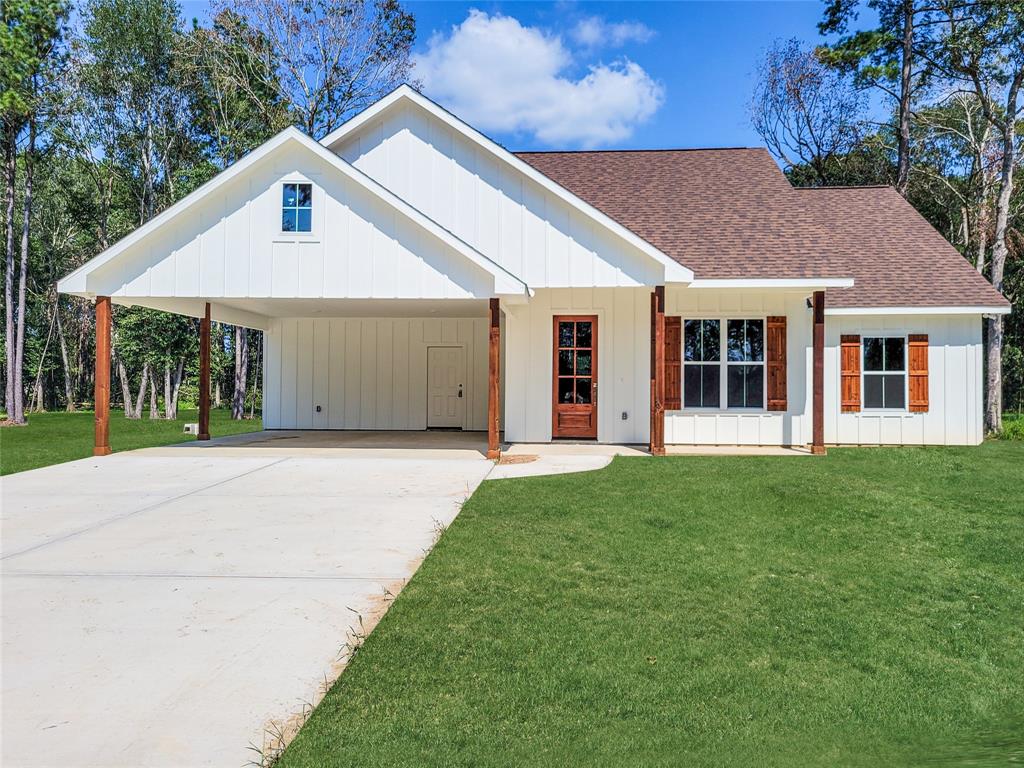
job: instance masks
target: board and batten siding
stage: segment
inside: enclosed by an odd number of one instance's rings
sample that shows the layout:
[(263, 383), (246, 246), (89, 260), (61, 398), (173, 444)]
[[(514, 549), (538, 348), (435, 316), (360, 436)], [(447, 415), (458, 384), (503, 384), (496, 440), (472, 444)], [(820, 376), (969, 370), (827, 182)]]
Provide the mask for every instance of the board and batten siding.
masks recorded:
[(598, 319), (598, 441), (606, 443), (645, 443), (649, 432), (650, 308), (650, 289), (575, 288), (571, 289), (539, 289), (527, 304), (506, 306), (504, 332), (505, 340), (504, 387), (503, 407), (505, 439), (511, 442), (550, 442), (552, 435), (553, 317), (557, 315), (596, 315)]
[[(98, 294), (119, 297), (276, 298), (485, 298), (493, 295), (494, 279), (489, 273), (379, 199), (309, 150), (295, 146), (275, 155), (190, 208), (90, 276), (90, 289)], [(281, 183), (297, 181), (313, 184), (312, 232), (308, 233), (281, 233)]]
[(487, 429), (488, 329), (486, 318), (313, 318), (286, 318), (273, 321), (265, 336), (263, 421), (266, 429), (319, 429), (424, 430), (427, 425), (427, 348), (431, 346), (463, 346), (466, 357), (466, 430)]
[[(981, 315), (900, 315), (834, 316), (826, 315), (825, 439), (827, 443), (873, 445), (978, 445), (984, 438), (983, 405), (984, 398), (982, 320)], [(920, 413), (861, 410), (856, 413), (842, 413), (840, 406), (840, 368), (839, 343), (841, 334), (858, 334), (863, 338), (874, 334), (889, 335), (928, 334), (929, 411)]]
[(397, 105), (347, 139), (338, 148), (338, 154), (410, 204), (534, 288), (551, 287), (597, 287), (654, 285), (663, 281), (663, 269), (635, 247), (591, 219), (441, 121), (410, 105)]

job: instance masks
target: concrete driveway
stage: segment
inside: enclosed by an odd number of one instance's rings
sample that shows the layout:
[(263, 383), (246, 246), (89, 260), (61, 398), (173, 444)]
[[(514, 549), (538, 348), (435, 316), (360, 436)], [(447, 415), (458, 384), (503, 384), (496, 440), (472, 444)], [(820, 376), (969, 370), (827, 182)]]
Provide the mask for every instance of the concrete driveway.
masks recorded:
[(339, 654), (359, 614), (371, 619), (414, 572), (425, 551), (492, 467), (477, 450), (443, 444), (435, 449), (284, 447), (278, 439), (225, 441), (227, 446), (152, 449), (78, 461), (6, 477), (2, 481), (2, 765), (8, 766), (240, 766), (257, 756), (246, 747), (263, 744), (265, 727), (284, 721), (318, 699), (325, 679), (337, 675)]

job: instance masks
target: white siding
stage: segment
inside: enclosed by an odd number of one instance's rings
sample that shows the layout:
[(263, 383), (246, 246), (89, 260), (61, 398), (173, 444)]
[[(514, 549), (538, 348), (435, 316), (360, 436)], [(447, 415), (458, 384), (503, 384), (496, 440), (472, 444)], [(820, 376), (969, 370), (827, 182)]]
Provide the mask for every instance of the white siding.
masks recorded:
[(466, 242), (534, 287), (599, 287), (653, 285), (663, 282), (663, 267), (619, 237), (610, 232), (432, 116), (410, 105), (400, 105), (383, 113), (380, 119), (362, 128), (338, 148), (341, 156)]
[[(977, 445), (984, 438), (982, 362), (983, 353), (981, 316), (975, 315), (890, 315), (848, 316), (826, 316), (825, 439), (827, 443), (853, 444), (954, 445)], [(841, 413), (839, 405), (839, 339), (842, 334), (872, 335), (872, 332), (895, 334), (927, 333), (929, 337), (929, 410), (925, 413), (888, 413), (864, 411), (857, 413)]]
[(266, 334), (264, 426), (269, 429), (347, 429), (418, 430), (426, 428), (427, 374), (427, 347), (436, 345), (464, 347), (466, 356), (466, 430), (486, 430), (488, 321), (484, 318), (398, 318), (394, 319), (322, 318), (313, 319), (287, 318), (274, 321)]
[[(274, 298), (484, 298), (494, 294), (494, 277), (305, 149), (291, 146), (225, 186), (87, 277), (91, 292), (118, 297)], [(300, 234), (281, 233), (281, 182), (302, 181), (313, 184), (313, 232)]]
[(569, 314), (594, 314), (598, 319), (598, 441), (609, 443), (645, 443), (649, 438), (649, 333), (650, 289), (539, 289), (528, 305), (507, 306), (504, 325), (505, 347), (503, 421), (506, 440), (516, 442), (548, 442), (551, 438), (552, 410), (553, 316)]
[(665, 444), (706, 445), (798, 445), (811, 441), (811, 388), (810, 347), (812, 340), (812, 316), (806, 305), (806, 295), (799, 292), (744, 292), (669, 288), (666, 293), (666, 315), (680, 316), (684, 319), (709, 318), (763, 318), (774, 314), (787, 316), (788, 410), (784, 412), (770, 412), (766, 410), (682, 410), (665, 412)]

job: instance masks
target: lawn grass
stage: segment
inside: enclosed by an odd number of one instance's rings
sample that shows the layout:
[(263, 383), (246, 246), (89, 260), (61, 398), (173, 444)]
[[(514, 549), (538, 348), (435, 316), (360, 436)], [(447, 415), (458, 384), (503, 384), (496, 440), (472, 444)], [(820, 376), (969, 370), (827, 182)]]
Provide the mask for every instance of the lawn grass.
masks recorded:
[(1024, 443), (992, 441), (976, 449), (832, 449), (827, 457), (618, 458), (604, 471), (483, 483), (280, 760), (279, 768), (338, 766), (796, 766), (1006, 765), (1024, 762)]
[[(42, 413), (29, 415), (27, 426), (0, 428), (0, 476), (12, 473), (92, 456), (94, 433), (94, 413), (85, 411), (72, 413)], [(175, 421), (142, 419), (131, 420), (124, 418), (123, 412), (113, 411), (110, 417), (110, 443), (114, 452), (194, 440), (195, 436), (182, 433), (184, 424), (198, 421), (197, 410), (183, 410)], [(214, 408), (211, 412), (211, 435), (216, 436), (261, 430), (260, 419), (235, 421), (230, 418), (230, 410)]]

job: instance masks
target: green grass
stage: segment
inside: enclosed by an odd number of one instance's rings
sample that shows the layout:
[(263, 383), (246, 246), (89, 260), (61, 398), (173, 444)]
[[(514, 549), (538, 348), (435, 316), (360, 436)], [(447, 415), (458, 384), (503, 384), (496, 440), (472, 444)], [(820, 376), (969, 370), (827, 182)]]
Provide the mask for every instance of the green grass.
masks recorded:
[[(94, 433), (94, 414), (90, 412), (29, 414), (28, 426), (0, 428), (0, 476), (12, 473), (92, 456)], [(110, 418), (110, 443), (114, 452), (195, 440), (194, 436), (183, 433), (183, 424), (198, 421), (197, 410), (179, 411), (179, 418), (174, 421), (157, 420), (151, 421), (147, 417), (140, 420), (125, 420), (123, 412), (113, 411)], [(228, 409), (211, 410), (211, 435), (218, 436), (261, 430), (261, 420), (232, 421)]]
[(1017, 413), (1004, 413), (1003, 418), (1003, 429), (1000, 438), (1010, 440), (1024, 440), (1024, 415)]
[(1009, 765), (1024, 759), (1024, 444), (995, 441), (968, 449), (833, 449), (825, 459), (780, 457), (620, 458), (602, 472), (483, 483), (280, 760), (280, 768), (335, 766), (794, 766)]

